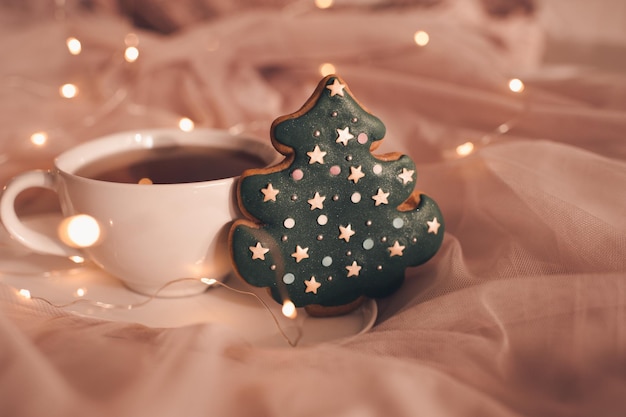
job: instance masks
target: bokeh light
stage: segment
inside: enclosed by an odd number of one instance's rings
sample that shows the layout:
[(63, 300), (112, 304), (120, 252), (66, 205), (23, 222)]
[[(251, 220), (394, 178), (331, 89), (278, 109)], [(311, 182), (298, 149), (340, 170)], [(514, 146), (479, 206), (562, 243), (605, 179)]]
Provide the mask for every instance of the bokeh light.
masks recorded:
[(330, 63), (324, 63), (320, 65), (319, 70), (320, 74), (324, 77), (328, 75), (336, 73), (336, 69), (334, 65)]
[(59, 92), (62, 97), (67, 98), (73, 98), (77, 96), (79, 92), (79, 88), (75, 85), (70, 83), (65, 83), (67, 84), (63, 84), (59, 89)]
[(422, 30), (420, 30), (414, 33), (414, 42), (419, 46), (425, 46), (429, 43), (430, 37), (428, 33)]
[(458, 146), (457, 145), (456, 151), (457, 155), (462, 156), (466, 156), (470, 154), (474, 151), (474, 145), (473, 143), (468, 141)]
[(288, 300), (283, 303), (282, 310), (282, 314), (286, 317), (292, 319), (296, 318), (297, 316), (297, 311), (295, 305), (292, 301)]
[(128, 46), (125, 50), (124, 57), (126, 61), (130, 63), (134, 62), (138, 59), (139, 55), (139, 51), (137, 47), (133, 46)]
[(179, 121), (178, 125), (180, 130), (187, 132), (193, 131), (195, 127), (195, 123), (190, 119), (186, 117), (182, 117)]
[(315, 6), (318, 8), (322, 9), (326, 9), (332, 7), (334, 0), (315, 0)]
[(514, 79), (509, 80), (508, 86), (511, 91), (516, 93), (520, 93), (521, 92), (525, 89), (525, 85), (524, 84), (521, 80), (517, 78), (512, 78)]
[(68, 245), (73, 247), (84, 248), (92, 246), (99, 241), (101, 235), (100, 226), (97, 221), (91, 216), (84, 214), (80, 214), (74, 216), (68, 217), (63, 220), (59, 226), (58, 233), (60, 240)]
[(48, 139), (47, 133), (43, 132), (36, 132), (31, 135), (30, 139), (31, 143), (32, 143), (37, 146), (41, 146), (45, 145)]
[(75, 55), (79, 55), (82, 51), (82, 45), (80, 41), (76, 38), (74, 37), (70, 37), (66, 39), (66, 45), (70, 54)]

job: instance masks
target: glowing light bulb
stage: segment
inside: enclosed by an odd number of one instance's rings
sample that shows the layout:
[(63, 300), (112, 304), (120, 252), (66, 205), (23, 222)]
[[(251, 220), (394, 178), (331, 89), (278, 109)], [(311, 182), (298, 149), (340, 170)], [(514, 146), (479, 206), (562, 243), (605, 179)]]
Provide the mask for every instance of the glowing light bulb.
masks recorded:
[(180, 129), (181, 130), (185, 132), (189, 132), (193, 130), (195, 127), (195, 123), (190, 119), (186, 117), (184, 117), (180, 119), (178, 124)]
[(499, 126), (498, 127), (498, 132), (502, 134), (507, 133), (510, 129), (509, 125), (506, 123), (504, 123)]
[(520, 93), (521, 92), (525, 89), (525, 85), (524, 84), (521, 80), (517, 78), (512, 78), (514, 79), (509, 80), (508, 86), (511, 91), (516, 93)]
[(419, 46), (426, 46), (429, 42), (430, 38), (428, 33), (422, 30), (420, 30), (414, 33), (414, 42)]
[(70, 256), (69, 259), (73, 262), (77, 264), (80, 264), (85, 262), (85, 258), (81, 256), (75, 255), (74, 256)]
[(82, 49), (82, 45), (80, 41), (76, 38), (74, 37), (70, 37), (66, 39), (66, 45), (71, 55), (78, 55), (81, 53)]
[(334, 65), (330, 63), (324, 63), (319, 67), (319, 71), (322, 76), (325, 76), (336, 73), (336, 69)]
[(216, 279), (203, 277), (203, 278), (200, 279), (200, 281), (208, 286), (212, 286), (216, 284), (218, 282)]
[(282, 310), (282, 314), (286, 317), (291, 319), (295, 319), (297, 316), (297, 311), (295, 305), (292, 301), (288, 300), (283, 303)]
[(139, 50), (134, 46), (128, 46), (125, 50), (124, 57), (126, 61), (130, 63), (135, 62), (138, 58), (139, 54)]
[(61, 86), (59, 90), (60, 95), (65, 98), (73, 98), (77, 96), (79, 92), (79, 91), (76, 85), (70, 83), (66, 83)]
[(66, 244), (73, 247), (84, 248), (92, 246), (100, 239), (101, 234), (100, 227), (96, 219), (88, 215), (82, 214), (68, 217), (63, 220), (59, 226), (58, 233), (60, 239)]
[(31, 299), (31, 294), (29, 290), (25, 289), (20, 289), (18, 292), (18, 294), (26, 299)]
[(326, 9), (332, 7), (334, 0), (315, 0), (315, 6), (321, 9)]
[(37, 146), (44, 146), (47, 141), (48, 137), (46, 133), (44, 132), (36, 132), (31, 135), (30, 139), (31, 143), (32, 143)]
[(457, 145), (456, 151), (457, 155), (462, 156), (466, 156), (470, 154), (474, 151), (474, 144), (471, 142), (466, 142), (462, 144), (458, 146)]

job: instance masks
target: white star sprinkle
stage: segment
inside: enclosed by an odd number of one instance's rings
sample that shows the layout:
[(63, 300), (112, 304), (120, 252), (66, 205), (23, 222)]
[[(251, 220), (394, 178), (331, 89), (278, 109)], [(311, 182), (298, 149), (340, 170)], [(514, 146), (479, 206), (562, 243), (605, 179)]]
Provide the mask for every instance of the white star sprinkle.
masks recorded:
[(309, 258), (308, 251), (308, 247), (303, 249), (301, 246), (297, 245), (296, 247), (296, 251), (290, 255), (295, 258), (296, 262), (298, 263), (304, 259)]
[(347, 277), (355, 276), (359, 276), (360, 271), (362, 268), (362, 266), (358, 265), (356, 261), (353, 261), (352, 265), (349, 265), (345, 267), (348, 271)]
[(363, 167), (360, 166), (356, 167), (350, 167), (351, 172), (348, 178), (348, 180), (352, 180), (355, 184), (358, 183), (359, 179), (363, 178), (366, 175), (362, 172), (362, 168)]
[(317, 291), (321, 285), (321, 283), (316, 281), (316, 279), (313, 275), (310, 280), (305, 280), (304, 282), (306, 286), (305, 294), (306, 293), (311, 293), (317, 294)]
[(405, 246), (400, 245), (398, 241), (395, 241), (393, 245), (394, 246), (388, 247), (388, 249), (390, 253), (390, 257), (397, 256), (403, 256), (403, 251), (405, 248)]
[(347, 146), (349, 140), (354, 138), (354, 134), (353, 136), (349, 131), (349, 127), (345, 127), (344, 129), (337, 129), (338, 136), (336, 140), (336, 143), (341, 143), (345, 146)]
[(256, 246), (250, 246), (249, 249), (252, 253), (252, 260), (256, 259), (265, 260), (265, 254), (270, 251), (268, 250), (270, 249), (262, 247), (261, 243), (257, 241)]
[(351, 236), (352, 236), (356, 233), (352, 229), (351, 223), (346, 226), (339, 226), (340, 234), (338, 238), (338, 239), (342, 239), (346, 241), (347, 242), (349, 242)]
[(279, 190), (273, 188), (272, 183), (268, 184), (266, 188), (262, 189), (261, 190), (264, 196), (263, 202), (272, 201), (276, 201), (276, 196), (279, 192)]
[(340, 83), (338, 79), (334, 79), (334, 81), (332, 85), (327, 85), (326, 88), (330, 90), (330, 96), (332, 97), (336, 95), (344, 96), (344, 91), (345, 85)]
[(375, 206), (378, 206), (382, 204), (388, 204), (388, 200), (387, 199), (390, 193), (389, 192), (385, 193), (381, 188), (379, 188), (376, 195), (372, 196), (372, 199), (375, 200)]
[(406, 184), (414, 180), (413, 179), (414, 170), (407, 170), (406, 168), (402, 168), (402, 173), (398, 174), (398, 177), (402, 180), (403, 184)]
[(310, 158), (309, 164), (320, 163), (320, 164), (324, 164), (324, 156), (328, 153), (321, 150), (318, 145), (316, 145), (313, 151), (307, 152), (307, 154)]
[(310, 210), (319, 209), (323, 209), (323, 203), (326, 197), (324, 196), (320, 196), (319, 192), (316, 192), (313, 198), (308, 200), (308, 202), (311, 206)]
[(434, 217), (432, 221), (427, 221), (428, 227), (428, 233), (438, 234), (439, 227), (441, 226), (438, 221), (436, 217)]

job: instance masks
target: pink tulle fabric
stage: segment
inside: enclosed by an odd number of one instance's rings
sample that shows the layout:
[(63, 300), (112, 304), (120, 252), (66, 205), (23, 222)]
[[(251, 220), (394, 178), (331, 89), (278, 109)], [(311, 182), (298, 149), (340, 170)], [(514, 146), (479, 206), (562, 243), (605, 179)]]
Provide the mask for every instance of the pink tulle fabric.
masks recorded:
[[(175, 127), (182, 116), (192, 119), (197, 126), (248, 131), (268, 139), (272, 119), (294, 111), (305, 101), (320, 78), (319, 65), (331, 62), (361, 102), (387, 125), (387, 137), (380, 151), (402, 151), (417, 162), (417, 186), (438, 201), (446, 220), (446, 234), (440, 253), (426, 265), (408, 270), (406, 283), (399, 293), (379, 301), (379, 318), (371, 331), (348, 341), (291, 349), (252, 347), (224, 326), (213, 323), (166, 329), (80, 317), (38, 301), (24, 302), (13, 287), (0, 283), (0, 414), (4, 416), (421, 416), (617, 416), (626, 414), (626, 81), (622, 73), (576, 68), (549, 72), (543, 65), (546, 32), (534, 13), (515, 10), (504, 16), (486, 12), (484, 2), (354, 2), (337, 2), (337, 7), (319, 11), (309, 2), (251, 4), (204, 1), (203, 16), (181, 9), (193, 2), (143, 2), (143, 22), (152, 22), (152, 30), (133, 26), (123, 2), (99, 1), (87, 12), (72, 7), (64, 14), (25, 3), (5, 2), (0, 17), (0, 179), (3, 184), (21, 170), (49, 167), (54, 156), (75, 144), (105, 134), (128, 129)], [(44, 196), (23, 199), (23, 212), (45, 211), (51, 207)], [(57, 87), (68, 81), (80, 86), (76, 99), (60, 98)], [(125, 43), (138, 41), (139, 57), (133, 64), (123, 61)], [(65, 41), (71, 35), (81, 40), (83, 53), (70, 56)], [(519, 76), (527, 88), (519, 95), (508, 90), (508, 79)], [(47, 145), (34, 148), (29, 136), (36, 131), (48, 132)], [(430, 44), (419, 48), (412, 39), (418, 28), (430, 34)], [(468, 142), (474, 146), (468, 156), (460, 156), (456, 148)], [(168, 15), (167, 27), (157, 26)]]

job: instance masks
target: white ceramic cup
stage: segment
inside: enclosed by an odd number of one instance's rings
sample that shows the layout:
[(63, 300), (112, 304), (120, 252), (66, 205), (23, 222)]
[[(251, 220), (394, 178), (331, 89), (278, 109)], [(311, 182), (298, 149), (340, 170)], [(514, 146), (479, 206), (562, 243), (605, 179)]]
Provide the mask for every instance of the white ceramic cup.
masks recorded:
[[(218, 130), (198, 129), (191, 132), (169, 129), (118, 133), (81, 144), (63, 153), (54, 160), (54, 169), (29, 171), (16, 176), (7, 184), (0, 199), (0, 219), (12, 237), (36, 252), (68, 257), (77, 256), (87, 258), (120, 280), (131, 289), (144, 294), (164, 296), (186, 296), (204, 291), (208, 287), (199, 281), (199, 277), (223, 281), (231, 271), (227, 242), (228, 229), (232, 220), (240, 216), (234, 194), (236, 177), (188, 183), (142, 185), (134, 183), (111, 182), (78, 176), (76, 172), (85, 166), (104, 157), (137, 149), (169, 148), (179, 146), (204, 146), (244, 151), (259, 158), (267, 165), (277, 161), (280, 156), (267, 142), (233, 135)], [(96, 220), (100, 238), (91, 246), (80, 249), (67, 244), (59, 236), (32, 229), (18, 217), (15, 208), (16, 197), (25, 189), (40, 187), (52, 190), (58, 194), (62, 213), (66, 219), (78, 215), (87, 215)], [(186, 280), (166, 285), (181, 278), (198, 278), (198, 280)]]

